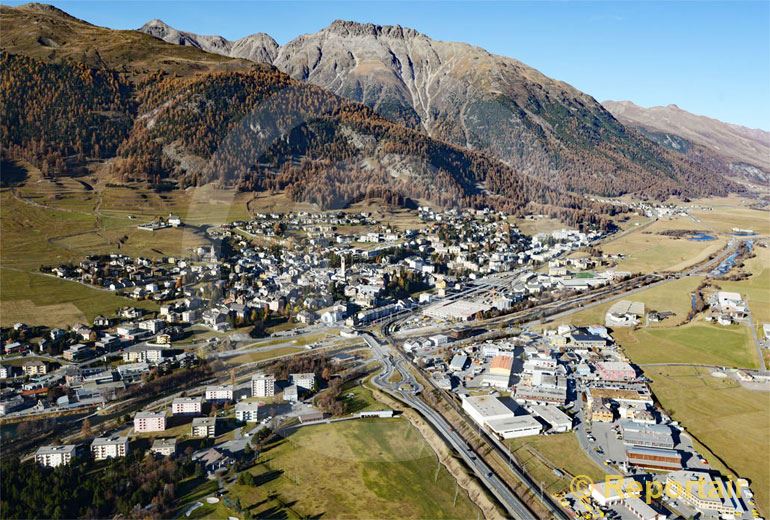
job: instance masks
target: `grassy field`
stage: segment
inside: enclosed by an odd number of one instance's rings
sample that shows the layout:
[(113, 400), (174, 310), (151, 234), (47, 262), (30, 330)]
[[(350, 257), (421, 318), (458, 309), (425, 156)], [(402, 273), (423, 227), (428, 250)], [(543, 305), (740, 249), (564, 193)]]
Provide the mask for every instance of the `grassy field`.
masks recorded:
[(628, 356), (637, 364), (662, 363), (682, 363), (712, 365), (742, 368), (758, 368), (758, 362), (755, 349), (747, 327), (740, 325), (725, 327), (697, 321), (680, 327), (663, 329), (640, 329), (636, 331), (619, 331), (616, 338)]
[(89, 287), (75, 282), (66, 281), (38, 273), (21, 271), (10, 268), (0, 268), (0, 326), (8, 326), (20, 321), (32, 325), (65, 326), (80, 322), (90, 321), (99, 314), (112, 315), (115, 309), (125, 306), (143, 307), (152, 310), (157, 310), (157, 306), (154, 302), (134, 300), (118, 296), (111, 292)]
[(670, 327), (679, 323), (686, 317), (691, 307), (690, 294), (696, 289), (704, 278), (693, 276), (670, 281), (629, 296), (622, 296), (610, 301), (555, 320), (547, 324), (548, 328), (553, 328), (554, 324), (567, 324), (580, 325), (603, 324), (607, 310), (617, 301), (624, 300), (639, 301), (645, 303), (646, 310), (668, 311), (674, 312), (675, 316), (670, 317), (658, 323), (651, 323), (649, 327)]
[(666, 231), (679, 230), (711, 229), (686, 217), (667, 220), (659, 220), (648, 226), (642, 226), (623, 234), (618, 238), (600, 246), (605, 253), (626, 255), (624, 259), (618, 263), (617, 270), (636, 272), (676, 271), (683, 269), (704, 260), (710, 255), (720, 250), (727, 242), (727, 238), (719, 237), (714, 240), (700, 242), (666, 236), (659, 233)]
[(653, 380), (652, 389), (662, 406), (693, 435), (719, 457), (741, 477), (749, 478), (761, 510), (766, 514), (770, 511), (770, 453), (768, 449), (770, 426), (770, 398), (767, 393), (747, 390), (731, 379), (719, 379), (711, 376), (709, 370), (690, 367), (656, 367), (645, 371)]
[(254, 488), (235, 484), (231, 489), (231, 498), (239, 498), (243, 507), (249, 508), (254, 517), (290, 517), (359, 518), (372, 516), (373, 510), (378, 518), (476, 518), (478, 510), (460, 487), (455, 498), (455, 480), (442, 466), (437, 466), (435, 454), (418, 431), (403, 419), (353, 421), (301, 428), (272, 446), (262, 454), (260, 462), (249, 470), (254, 474), (259, 485)]
[(307, 349), (300, 347), (287, 346), (287, 347), (278, 348), (264, 351), (244, 354), (226, 359), (225, 364), (230, 367), (237, 366), (246, 363), (256, 362), (279, 357), (300, 352), (307, 352)]
[(345, 413), (352, 414), (365, 411), (380, 410), (386, 410), (389, 408), (375, 399), (371, 390), (367, 387), (366, 382), (363, 384), (352, 384), (347, 386), (343, 389), (339, 399), (345, 404)]
[(761, 330), (763, 323), (770, 323), (770, 248), (755, 247), (756, 256), (745, 261), (744, 271), (752, 274), (748, 279), (736, 282), (726, 281), (719, 281), (715, 282), (724, 290), (739, 292), (745, 299), (748, 304), (760, 337), (762, 337)]
[[(768, 212), (752, 209), (748, 207), (753, 201), (735, 197), (696, 200), (690, 206), (690, 216), (659, 220), (649, 225), (640, 222), (639, 227), (626, 227), (626, 232), (620, 234), (617, 238), (602, 245), (602, 249), (607, 253), (621, 253), (628, 256), (618, 264), (618, 269), (636, 272), (647, 272), (669, 270), (680, 270), (704, 260), (711, 254), (722, 248), (732, 236), (732, 228), (749, 228), (764, 236), (770, 235), (770, 216)], [(672, 230), (703, 230), (715, 236), (716, 240), (701, 242), (668, 237), (660, 233)]]
[(748, 205), (756, 201), (735, 196), (694, 200), (694, 204), (701, 205), (709, 209), (692, 211), (693, 216), (712, 229), (719, 232), (731, 233), (733, 227), (744, 229), (752, 229), (759, 234), (765, 236), (770, 235), (770, 212), (748, 208)]
[[(574, 432), (569, 432), (555, 435), (519, 438), (506, 441), (517, 459), (533, 477), (538, 482), (543, 483), (543, 489), (553, 494), (567, 490), (573, 476), (584, 475), (591, 477), (593, 481), (598, 482), (603, 480), (606, 472), (583, 453)], [(564, 475), (560, 477), (555, 474), (553, 469), (559, 469)]]

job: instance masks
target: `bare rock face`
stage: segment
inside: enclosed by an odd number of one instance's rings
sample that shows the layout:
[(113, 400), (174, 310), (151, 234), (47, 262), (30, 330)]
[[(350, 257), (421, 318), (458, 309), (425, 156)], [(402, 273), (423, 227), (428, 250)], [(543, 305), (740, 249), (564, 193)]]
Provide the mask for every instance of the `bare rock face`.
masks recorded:
[[(554, 172), (578, 168), (586, 155), (590, 156), (591, 167), (601, 173), (611, 174), (620, 168), (633, 169), (647, 165), (630, 163), (628, 158), (651, 155), (639, 149), (650, 146), (638, 136), (629, 135), (624, 127), (594, 99), (567, 84), (550, 78), (514, 59), (491, 54), (483, 49), (462, 43), (436, 41), (412, 29), (342, 21), (336, 21), (316, 34), (301, 36), (280, 48), (273, 64), (293, 77), (311, 82), (343, 96), (366, 104), (385, 117), (412, 127), (419, 127), (433, 137), (466, 147), (489, 152), (522, 171), (551, 177)], [(579, 188), (578, 184), (567, 181), (564, 187)], [(614, 151), (599, 150), (605, 146), (612, 146)]]
[(178, 30), (166, 24), (162, 20), (155, 19), (143, 25), (139, 30), (140, 31), (172, 44), (195, 47), (204, 51), (225, 56), (245, 59), (259, 63), (272, 63), (279, 45), (268, 35), (263, 33), (257, 33), (234, 41), (230, 41), (221, 36), (215, 35), (199, 35), (192, 33)]

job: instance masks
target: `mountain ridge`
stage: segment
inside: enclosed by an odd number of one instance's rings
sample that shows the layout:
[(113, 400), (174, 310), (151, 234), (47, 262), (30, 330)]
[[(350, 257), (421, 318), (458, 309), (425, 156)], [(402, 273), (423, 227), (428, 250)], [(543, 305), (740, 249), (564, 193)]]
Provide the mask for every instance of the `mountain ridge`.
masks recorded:
[(252, 34), (236, 40), (230, 40), (218, 35), (200, 35), (190, 32), (177, 30), (159, 19), (152, 19), (137, 30), (167, 42), (183, 46), (188, 45), (209, 52), (235, 58), (241, 58), (258, 63), (264, 63), (271, 64), (277, 52), (278, 44), (270, 35), (260, 32)]
[[(619, 120), (646, 133), (649, 137), (682, 153), (688, 153), (691, 145), (702, 147), (708, 153), (713, 154), (725, 161), (733, 172), (742, 171), (750, 177), (759, 175), (758, 180), (768, 180), (770, 173), (770, 132), (721, 121), (711, 117), (691, 113), (673, 104), (663, 106), (643, 107), (629, 101), (608, 101), (602, 102)], [(763, 173), (756, 172), (759, 168)]]
[(294, 78), (318, 85), (340, 96), (365, 104), (387, 119), (411, 128), (418, 128), (431, 137), (460, 146), (489, 153), (523, 173), (537, 176), (565, 190), (611, 196), (652, 189), (656, 193), (673, 193), (681, 190), (676, 185), (708, 185), (714, 182), (705, 174), (684, 159), (621, 124), (595, 99), (562, 81), (552, 79), (515, 59), (497, 55), (466, 43), (434, 40), (416, 30), (399, 26), (337, 20), (315, 33), (302, 35), (279, 47), (273, 65)]

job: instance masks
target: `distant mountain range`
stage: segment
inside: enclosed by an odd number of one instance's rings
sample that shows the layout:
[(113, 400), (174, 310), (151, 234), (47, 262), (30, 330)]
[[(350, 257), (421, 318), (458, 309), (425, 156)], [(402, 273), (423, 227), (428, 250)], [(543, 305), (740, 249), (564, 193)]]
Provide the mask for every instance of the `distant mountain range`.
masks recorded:
[(236, 58), (241, 58), (260, 63), (272, 63), (276, 56), (279, 46), (273, 38), (264, 33), (257, 33), (234, 41), (230, 41), (221, 36), (211, 36), (199, 35), (174, 29), (160, 20), (156, 19), (143, 25), (139, 30), (140, 31), (170, 43), (178, 45), (195, 47), (204, 51)]
[(536, 211), (557, 215), (570, 222), (601, 222), (613, 211), (593, 197), (632, 194), (651, 197), (720, 195), (739, 187), (723, 177), (727, 166), (709, 156), (683, 154), (644, 136), (650, 133), (624, 125), (592, 97), (510, 58), (496, 56), (468, 44), (437, 42), (409, 28), (338, 21), (315, 34), (302, 36), (280, 47), (268, 35), (258, 34), (234, 41), (182, 32), (154, 19), (137, 31), (119, 31), (97, 27), (42, 3), (0, 8), (2, 62), (0, 104), (7, 110), (2, 129), (4, 156), (27, 158), (52, 174), (75, 170), (98, 159), (107, 175), (186, 186), (214, 181), (254, 190), (285, 189), (291, 197), (333, 208), (374, 195), (399, 203), (411, 198), (442, 204), (487, 205), (513, 211)]
[(674, 105), (645, 108), (628, 101), (606, 101), (602, 103), (615, 117), (625, 125), (637, 128), (650, 138), (663, 145), (683, 153), (688, 153), (693, 145), (703, 147), (709, 152), (724, 159), (732, 170), (766, 182), (770, 177), (770, 132), (722, 122), (708, 117), (692, 114)]

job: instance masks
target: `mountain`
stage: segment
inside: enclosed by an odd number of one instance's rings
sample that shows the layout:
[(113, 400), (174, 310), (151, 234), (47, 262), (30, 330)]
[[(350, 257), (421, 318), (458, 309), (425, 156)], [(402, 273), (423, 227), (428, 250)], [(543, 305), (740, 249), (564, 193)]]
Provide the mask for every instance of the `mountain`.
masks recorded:
[(490, 156), (431, 138), (424, 133), (389, 121), (362, 104), (347, 100), (319, 87), (293, 79), (273, 67), (207, 53), (192, 46), (172, 45), (137, 31), (115, 31), (90, 25), (54, 8), (35, 4), (14, 8), (0, 6), (0, 24), (14, 29), (0, 33), (0, 103), (5, 117), (0, 121), (0, 136), (2, 159), (26, 159), (40, 168), (44, 176), (54, 177), (88, 170), (118, 182), (139, 181), (163, 190), (215, 183), (245, 190), (283, 190), (293, 200), (318, 203), (322, 208), (337, 208), (371, 196), (402, 204), (413, 198), (444, 206), (489, 206), (513, 212), (537, 212), (557, 216), (572, 224), (607, 226), (615, 208), (566, 191), (524, 174)]
[(212, 53), (230, 57), (241, 58), (260, 63), (272, 63), (277, 53), (278, 45), (274, 39), (265, 33), (257, 33), (234, 41), (230, 41), (221, 36), (198, 35), (193, 33), (176, 30), (160, 20), (156, 19), (143, 25), (139, 31), (170, 43), (186, 46), (191, 46)]
[(765, 181), (770, 173), (770, 132), (745, 127), (690, 113), (675, 105), (659, 106), (647, 108), (641, 107), (629, 101), (606, 101), (602, 104), (617, 118), (626, 125), (636, 127), (652, 139), (682, 153), (687, 153), (692, 145), (698, 145), (727, 161), (732, 169), (738, 169), (748, 172), (758, 169), (763, 170)]
[(565, 83), (552, 79), (514, 59), (494, 55), (480, 48), (462, 43), (436, 41), (412, 29), (396, 26), (383, 26), (345, 21), (336, 21), (317, 33), (301, 36), (281, 47), (271, 63), (294, 78), (315, 84), (346, 98), (366, 104), (387, 119), (421, 131), (436, 139), (491, 154), (522, 173), (536, 176), (560, 189), (606, 196), (639, 193), (662, 197), (676, 193), (698, 194), (724, 190), (723, 180), (711, 164), (695, 164), (645, 138), (641, 133), (625, 127), (594, 99)]
[(96, 26), (71, 16), (58, 8), (46, 4), (32, 3), (16, 7), (0, 6), (0, 41), (4, 50), (10, 53), (21, 54), (49, 62), (77, 62), (90, 67), (114, 70), (136, 78), (141, 77), (152, 71), (161, 71), (181, 75), (252, 68), (257, 65), (245, 60), (235, 60), (214, 54), (201, 52), (194, 48), (173, 46), (138, 31), (113, 30)]

